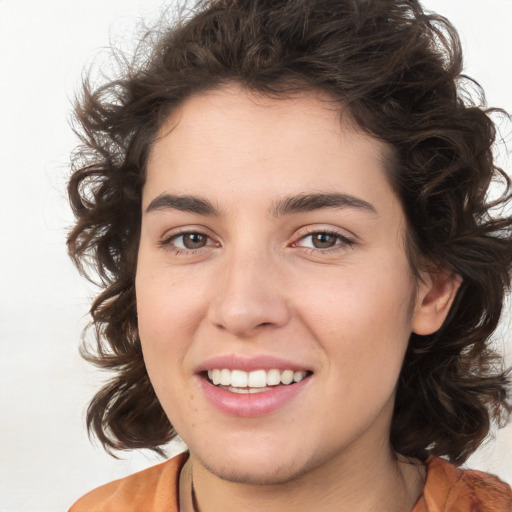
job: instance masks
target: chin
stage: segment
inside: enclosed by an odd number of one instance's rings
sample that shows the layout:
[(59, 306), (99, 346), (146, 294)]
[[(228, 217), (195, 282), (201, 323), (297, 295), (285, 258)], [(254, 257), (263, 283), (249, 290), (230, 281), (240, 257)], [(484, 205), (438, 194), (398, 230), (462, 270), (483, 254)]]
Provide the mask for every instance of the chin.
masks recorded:
[(208, 464), (205, 460), (201, 463), (213, 474), (223, 480), (239, 484), (258, 485), (266, 485), (285, 484), (298, 478), (308, 472), (308, 468), (304, 466), (300, 467), (296, 464), (276, 464), (275, 460), (271, 460), (265, 465), (255, 463), (249, 464), (243, 462), (228, 465), (219, 463)]
[(254, 438), (251, 444), (249, 440), (244, 444), (233, 443), (227, 447), (222, 443), (217, 445), (225, 448), (219, 449), (209, 447), (205, 450), (195, 450), (191, 447), (191, 452), (202, 466), (222, 480), (240, 484), (261, 485), (284, 484), (295, 480), (317, 467), (324, 461), (323, 457), (307, 457), (307, 451), (303, 443), (295, 444), (284, 449), (283, 443), (272, 443), (272, 446), (265, 446)]

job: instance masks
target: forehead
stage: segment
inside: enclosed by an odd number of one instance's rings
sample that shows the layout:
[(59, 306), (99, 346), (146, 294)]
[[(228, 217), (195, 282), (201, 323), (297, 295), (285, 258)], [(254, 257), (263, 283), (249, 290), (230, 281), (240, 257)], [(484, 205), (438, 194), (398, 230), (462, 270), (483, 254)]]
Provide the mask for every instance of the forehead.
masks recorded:
[(161, 130), (151, 152), (148, 163), (144, 202), (164, 191), (186, 194), (204, 194), (205, 190), (233, 199), (231, 193), (236, 189), (237, 194), (287, 195), (321, 190), (350, 193), (370, 202), (384, 192), (394, 195), (388, 183), (385, 163), (391, 153), (386, 144), (362, 132), (347, 114), (341, 115), (341, 107), (326, 97), (310, 91), (290, 98), (274, 98), (250, 92), (235, 85), (194, 95), (173, 112)]

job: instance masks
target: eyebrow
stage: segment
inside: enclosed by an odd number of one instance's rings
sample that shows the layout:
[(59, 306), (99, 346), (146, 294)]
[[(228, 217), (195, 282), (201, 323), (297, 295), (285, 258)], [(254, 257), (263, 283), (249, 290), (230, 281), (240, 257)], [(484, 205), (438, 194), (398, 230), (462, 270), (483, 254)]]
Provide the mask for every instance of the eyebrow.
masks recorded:
[(207, 199), (188, 195), (176, 195), (164, 193), (153, 199), (147, 208), (146, 213), (160, 210), (173, 209), (185, 212), (195, 213), (200, 215), (215, 216), (220, 216), (219, 210), (209, 201)]
[(286, 197), (280, 200), (272, 207), (271, 212), (276, 217), (293, 213), (307, 212), (322, 209), (340, 209), (351, 208), (364, 210), (377, 216), (377, 211), (373, 205), (366, 201), (351, 195), (342, 193), (319, 193), (311, 194), (302, 194)]
[[(377, 212), (373, 205), (361, 199), (351, 195), (342, 193), (318, 193), (310, 194), (309, 193), (285, 197), (279, 200), (269, 209), (273, 216), (278, 217), (295, 213), (307, 212), (322, 209), (343, 209), (347, 208), (360, 209), (376, 215)], [(185, 212), (189, 212), (209, 216), (220, 217), (221, 213), (208, 199), (189, 195), (177, 195), (164, 193), (154, 198), (146, 209), (147, 213), (154, 211), (173, 209)]]

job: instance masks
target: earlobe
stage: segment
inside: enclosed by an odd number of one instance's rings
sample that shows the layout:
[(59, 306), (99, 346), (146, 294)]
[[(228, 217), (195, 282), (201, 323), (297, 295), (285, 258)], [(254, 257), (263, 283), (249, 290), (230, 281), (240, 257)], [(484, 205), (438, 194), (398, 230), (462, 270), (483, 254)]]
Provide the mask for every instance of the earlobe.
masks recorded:
[(412, 328), (413, 332), (420, 335), (426, 335), (434, 333), (441, 327), (449, 312), (459, 288), (462, 282), (462, 278), (456, 274), (449, 274), (442, 272), (437, 272), (428, 274), (419, 286), (415, 311), (413, 319)]

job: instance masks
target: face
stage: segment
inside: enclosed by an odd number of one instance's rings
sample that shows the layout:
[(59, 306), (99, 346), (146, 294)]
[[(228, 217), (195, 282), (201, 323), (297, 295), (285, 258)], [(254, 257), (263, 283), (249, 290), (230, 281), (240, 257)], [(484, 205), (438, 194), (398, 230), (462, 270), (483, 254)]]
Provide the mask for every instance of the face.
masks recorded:
[(257, 483), (286, 481), (333, 461), (370, 456), (388, 444), (395, 388), (409, 337), (416, 320), (424, 285), (414, 282), (404, 247), (405, 221), (401, 206), (387, 179), (383, 163), (386, 152), (384, 144), (358, 131), (312, 93), (292, 99), (269, 99), (232, 87), (194, 96), (170, 117), (151, 153), (143, 195), (143, 213), (136, 285), (140, 338), (149, 375), (166, 414), (194, 456), (205, 467), (224, 479)]

